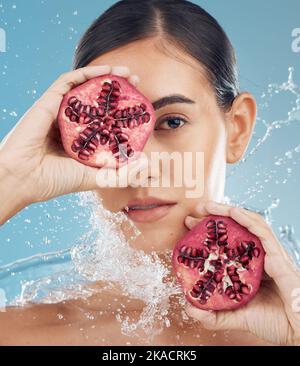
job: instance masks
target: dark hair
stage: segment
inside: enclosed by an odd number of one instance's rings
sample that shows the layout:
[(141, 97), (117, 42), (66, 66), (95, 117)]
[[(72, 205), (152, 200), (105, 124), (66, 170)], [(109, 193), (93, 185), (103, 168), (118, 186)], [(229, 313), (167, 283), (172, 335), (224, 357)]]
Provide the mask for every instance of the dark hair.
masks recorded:
[(199, 6), (189, 1), (181, 0), (121, 0), (112, 6), (96, 19), (83, 35), (77, 47), (74, 59), (74, 68), (84, 67), (100, 55), (131, 42), (151, 37), (160, 36), (175, 43), (203, 65), (207, 73), (208, 78), (215, 89), (218, 105), (223, 108), (228, 109), (239, 92), (238, 74), (235, 53), (230, 41), (223, 29), (215, 19)]

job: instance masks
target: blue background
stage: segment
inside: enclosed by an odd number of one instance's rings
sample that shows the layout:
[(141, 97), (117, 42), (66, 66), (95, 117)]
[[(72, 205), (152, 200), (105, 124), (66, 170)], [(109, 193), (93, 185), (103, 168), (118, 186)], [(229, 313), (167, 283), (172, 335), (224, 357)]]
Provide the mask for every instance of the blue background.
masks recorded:
[[(48, 86), (54, 80), (63, 72), (71, 68), (73, 53), (80, 35), (100, 13), (115, 2), (106, 0), (65, 1), (59, 0), (0, 0), (0, 27), (5, 30), (7, 38), (7, 51), (0, 54), (0, 140), (4, 137), (22, 115)], [(194, 1), (202, 6), (216, 18), (224, 28), (236, 49), (240, 72), (241, 88), (253, 93), (260, 103), (261, 94), (266, 91), (270, 83), (281, 83), (287, 80), (289, 66), (295, 67), (294, 80), (300, 85), (300, 53), (292, 52), (291, 46), (292, 40), (291, 33), (294, 28), (300, 28), (300, 0), (291, 0), (284, 2), (278, 0), (268, 1), (213, 0), (207, 1)], [(246, 189), (258, 179), (262, 182), (263, 191), (245, 203), (258, 208), (265, 208), (276, 198), (281, 199), (278, 208), (273, 211), (273, 226), (276, 231), (279, 225), (291, 224), (295, 227), (296, 235), (300, 237), (299, 188), (299, 155), (292, 159), (282, 168), (274, 165), (274, 161), (299, 144), (300, 121), (296, 121), (289, 126), (276, 131), (258, 153), (232, 177), (228, 179), (226, 193), (235, 199), (243, 201), (246, 197)], [(86, 231), (88, 226), (87, 217), (77, 205), (78, 196), (71, 195), (48, 202), (30, 206), (3, 226), (0, 231), (0, 265), (39, 252), (46, 252), (73, 246), (78, 237)], [(292, 105), (290, 97), (280, 93), (272, 106), (258, 111), (269, 123), (277, 119), (285, 118)], [(261, 125), (257, 124), (254, 140), (265, 132)], [(264, 182), (264, 173), (269, 177), (269, 181)], [(292, 168), (292, 173), (285, 172), (288, 167)], [(287, 173), (289, 178), (285, 184)]]

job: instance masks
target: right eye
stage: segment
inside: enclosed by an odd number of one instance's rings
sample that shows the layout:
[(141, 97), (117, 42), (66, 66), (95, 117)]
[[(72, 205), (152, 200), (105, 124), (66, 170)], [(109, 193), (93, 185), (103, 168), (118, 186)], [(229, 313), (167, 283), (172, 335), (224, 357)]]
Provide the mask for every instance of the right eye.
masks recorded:
[[(155, 130), (174, 130), (182, 127), (187, 123), (182, 117), (176, 116), (169, 116), (160, 121), (159, 123)], [(165, 127), (160, 127), (163, 126)]]

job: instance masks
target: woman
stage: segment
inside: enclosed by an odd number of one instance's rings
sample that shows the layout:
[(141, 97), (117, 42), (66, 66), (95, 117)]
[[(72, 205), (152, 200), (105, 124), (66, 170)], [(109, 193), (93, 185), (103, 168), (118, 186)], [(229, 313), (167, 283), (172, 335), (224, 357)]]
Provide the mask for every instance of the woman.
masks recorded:
[[(259, 214), (240, 208), (218, 203), (223, 199), (226, 164), (236, 163), (243, 156), (252, 134), (256, 116), (256, 104), (252, 94), (239, 91), (236, 62), (232, 45), (218, 22), (196, 4), (180, 0), (125, 0), (116, 3), (97, 19), (85, 33), (78, 46), (74, 62), (75, 70), (62, 75), (53, 84), (28, 111), (1, 144), (0, 156), (1, 224), (30, 204), (73, 192), (94, 190), (106, 209), (115, 212), (124, 211), (142, 233), (148, 250), (172, 249), (177, 240), (207, 214), (218, 214), (231, 217), (260, 238), (266, 252), (265, 265), (266, 276), (256, 297), (247, 306), (231, 312), (207, 312), (188, 306), (187, 311), (191, 317), (200, 321), (189, 324), (181, 322), (180, 309), (172, 316), (171, 326), (155, 337), (152, 344), (165, 345), (188, 344), (192, 345), (300, 344), (300, 315), (295, 306), (294, 294), (300, 282), (299, 272), (293, 265), (270, 228)], [(143, 151), (148, 155), (154, 151), (204, 152), (204, 194), (199, 198), (186, 198), (185, 187), (170, 188), (145, 186), (116, 188), (99, 188), (96, 182), (97, 169), (85, 166), (66, 156), (60, 143), (55, 121), (62, 98), (71, 88), (93, 77), (112, 73), (129, 79), (155, 106), (157, 123)], [(83, 301), (76, 300), (47, 305), (32, 305), (22, 308), (8, 308), (0, 314), (0, 344), (15, 344), (75, 345), (80, 344), (143, 344), (138, 336), (130, 339), (121, 334), (114, 312), (122, 298), (114, 306), (112, 299), (116, 294), (100, 294)], [(141, 302), (132, 301), (126, 305), (126, 312), (132, 317), (138, 316), (142, 308)], [(158, 180), (163, 172), (159, 171), (153, 175), (147, 175), (146, 180)], [(93, 327), (85, 315), (86, 310), (94, 316)], [(149, 207), (149, 203), (161, 206), (154, 210)], [(144, 206), (135, 212), (133, 205)]]

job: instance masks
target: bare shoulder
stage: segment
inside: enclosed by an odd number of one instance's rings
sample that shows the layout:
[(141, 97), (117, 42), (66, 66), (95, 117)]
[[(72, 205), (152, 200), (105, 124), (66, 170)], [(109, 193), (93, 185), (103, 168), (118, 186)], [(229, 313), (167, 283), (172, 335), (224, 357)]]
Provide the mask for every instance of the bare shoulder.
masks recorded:
[(0, 312), (0, 345), (31, 345), (50, 344), (55, 343), (56, 336), (59, 328), (68, 322), (72, 322), (74, 320), (74, 316), (68, 304), (60, 303), (58, 304), (32, 304), (22, 307), (7, 307), (4, 312)]

